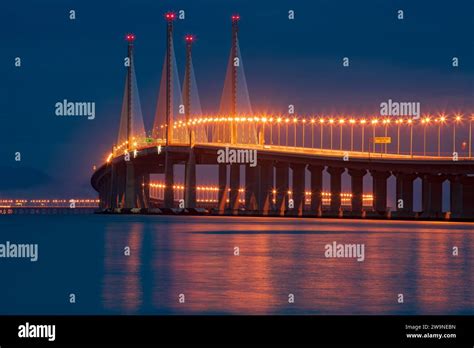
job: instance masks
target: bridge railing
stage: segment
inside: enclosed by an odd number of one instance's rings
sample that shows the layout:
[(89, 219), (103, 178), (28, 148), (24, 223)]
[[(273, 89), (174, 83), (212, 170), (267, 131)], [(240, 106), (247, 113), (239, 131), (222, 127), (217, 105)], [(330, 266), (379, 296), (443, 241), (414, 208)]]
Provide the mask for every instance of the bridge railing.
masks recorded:
[[(231, 117), (227, 116), (204, 116), (191, 119), (187, 122), (179, 121), (173, 124), (173, 140), (168, 143), (172, 145), (238, 146), (273, 151), (345, 158), (349, 157), (368, 159), (405, 159), (443, 161), (472, 160), (472, 127), (473, 117), (465, 119), (460, 115), (438, 115), (437, 117), (425, 116), (419, 119), (407, 118), (390, 119), (386, 118), (318, 117), (248, 116)], [(122, 155), (126, 152), (153, 146), (166, 145), (165, 137), (157, 138), (147, 137), (132, 140), (130, 145), (126, 142), (115, 146), (108, 159)], [(226, 135), (234, 125), (240, 126), (241, 133), (232, 140)], [(257, 130), (258, 136), (253, 140), (243, 134), (247, 128)]]

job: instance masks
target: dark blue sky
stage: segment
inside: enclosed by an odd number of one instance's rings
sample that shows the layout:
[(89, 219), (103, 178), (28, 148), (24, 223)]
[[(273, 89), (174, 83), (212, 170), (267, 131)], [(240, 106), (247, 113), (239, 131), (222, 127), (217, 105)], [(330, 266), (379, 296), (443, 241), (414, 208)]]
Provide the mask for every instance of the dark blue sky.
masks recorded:
[[(92, 165), (99, 163), (117, 137), (125, 73), (123, 59), (126, 53), (124, 33), (133, 32), (137, 35), (135, 57), (137, 78), (146, 127), (152, 124), (165, 48), (165, 23), (162, 14), (169, 9), (186, 11), (186, 20), (176, 22), (175, 45), (180, 73), (183, 74), (184, 46), (181, 39), (185, 33), (195, 33), (198, 39), (194, 48), (194, 64), (203, 110), (217, 112), (230, 46), (230, 14), (237, 12), (241, 14), (240, 41), (250, 95), (254, 111), (284, 112), (289, 104), (295, 104), (297, 113), (378, 113), (380, 102), (389, 99), (421, 102), (423, 111), (473, 111), (474, 38), (472, 34), (474, 7), (473, 1), (376, 1), (327, 0), (285, 1), (281, 0), (119, 1), (75, 1), (55, 0), (31, 1), (17, 0), (0, 4), (0, 26), (3, 37), (0, 55), (0, 123), (0, 197), (51, 197), (90, 196), (94, 194), (89, 182)], [(75, 101), (92, 101), (96, 103), (96, 119), (91, 121), (84, 118), (61, 118), (54, 115), (54, 104), (64, 99)], [(351, 68), (343, 68), (341, 62), (344, 56), (350, 57)], [(453, 56), (459, 57), (460, 65), (456, 70), (450, 65)], [(22, 57), (22, 68), (14, 68), (14, 57)], [(405, 11), (405, 19), (401, 21), (396, 18), (398, 8)], [(76, 10), (77, 19), (72, 21), (67, 17), (70, 9)], [(16, 150), (22, 153), (22, 162), (13, 161)], [(295, 10), (295, 21), (287, 18), (289, 9)]]

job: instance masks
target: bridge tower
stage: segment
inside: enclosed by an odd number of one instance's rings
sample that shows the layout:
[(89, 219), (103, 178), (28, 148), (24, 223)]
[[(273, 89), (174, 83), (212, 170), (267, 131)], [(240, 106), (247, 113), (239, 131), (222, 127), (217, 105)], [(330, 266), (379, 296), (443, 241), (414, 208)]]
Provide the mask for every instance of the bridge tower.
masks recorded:
[[(240, 19), (240, 15), (234, 15), (231, 17), (232, 21), (232, 39), (231, 52), (232, 62), (231, 66), (232, 70), (231, 75), (231, 117), (234, 118), (236, 117), (237, 107), (237, 67), (238, 67), (236, 59), (241, 59), (238, 56), (237, 46), (238, 44), (238, 31), (239, 29), (238, 24)], [(234, 144), (237, 142), (237, 132), (236, 123), (232, 121), (231, 126), (231, 143)]]
[(134, 48), (135, 34), (127, 34), (125, 38), (127, 43), (127, 53), (125, 64), (127, 70), (122, 105), (117, 143), (112, 150), (112, 154), (122, 159), (121, 161), (112, 160), (108, 165), (110, 166), (110, 177), (107, 184), (107, 192), (103, 194), (104, 202), (101, 201), (101, 206), (113, 209), (120, 207), (128, 209), (147, 206), (148, 200), (145, 192), (147, 188), (142, 184), (150, 177), (137, 166), (135, 158), (137, 148), (145, 143), (146, 136), (141, 109), (134, 65)]
[(244, 116), (248, 117), (253, 116), (245, 75), (242, 56), (240, 51), (238, 33), (239, 35), (239, 27), (240, 15), (236, 14), (231, 16), (232, 26), (231, 46), (223, 90), (221, 98), (219, 112), (220, 116), (227, 118), (231, 118), (230, 122), (213, 126), (212, 142), (233, 143), (231, 144), (244, 143), (256, 144), (257, 140), (256, 129), (253, 123), (236, 122), (235, 117), (240, 116)]
[(126, 91), (127, 105), (127, 132), (126, 130), (127, 138), (127, 150), (130, 151), (132, 139), (131, 136), (132, 114), (132, 70), (133, 48), (133, 43), (136, 37), (132, 34), (128, 34), (126, 38), (128, 42), (128, 52), (127, 56), (129, 61), (129, 65), (127, 69), (127, 82), (126, 86), (127, 92)]
[(123, 208), (134, 208), (139, 206), (138, 198), (141, 194), (140, 189), (141, 186), (139, 182), (141, 177), (137, 171), (133, 160), (135, 156), (133, 154), (139, 144), (143, 143), (146, 137), (140, 103), (134, 65), (134, 48), (135, 34), (127, 34), (125, 38), (127, 42), (127, 55), (126, 64), (127, 70), (125, 88), (120, 123), (118, 139), (118, 147), (119, 151), (124, 151), (125, 164), (119, 163), (112, 164), (112, 170), (115, 174), (113, 180), (117, 182), (116, 186), (117, 190), (111, 193), (110, 199), (112, 208), (116, 207), (118, 201)]
[[(173, 23), (176, 18), (176, 14), (172, 12), (165, 13), (165, 18), (167, 22), (166, 37), (165, 80), (166, 78), (165, 107), (165, 116), (166, 146), (167, 146), (165, 154), (165, 179), (164, 202), (165, 208), (172, 208), (174, 204), (174, 193), (173, 189), (174, 183), (174, 164), (171, 152), (169, 146), (173, 141), (173, 86), (173, 79), (178, 77), (173, 74), (175, 66), (175, 62), (173, 42)], [(157, 113), (159, 112), (160, 107), (158, 104)], [(162, 91), (162, 84), (160, 87), (160, 94)]]
[[(186, 126), (187, 130), (186, 134), (189, 140), (190, 145), (188, 159), (187, 163), (185, 165), (185, 193), (184, 197), (185, 201), (185, 206), (188, 208), (196, 208), (196, 162), (194, 150), (195, 136), (195, 132), (194, 127)], [(183, 86), (183, 98), (185, 113), (186, 125), (190, 119), (191, 111), (191, 99), (192, 69), (192, 45), (195, 37), (191, 35), (185, 35), (186, 51), (186, 57), (185, 78)]]
[(179, 77), (174, 50), (173, 34), (174, 22), (176, 18), (176, 14), (172, 12), (167, 12), (164, 16), (166, 23), (166, 49), (162, 68), (160, 84), (152, 132), (152, 137), (159, 140), (167, 145), (173, 142), (173, 138), (174, 134), (172, 125), (175, 121), (175, 116), (179, 115), (179, 108), (182, 103)]
[[(128, 53), (129, 65), (127, 71), (127, 82), (126, 86), (127, 92), (126, 91), (127, 105), (127, 151), (130, 152), (132, 145), (132, 76), (133, 44), (135, 37), (133, 34), (128, 34), (126, 38), (128, 42)], [(130, 161), (126, 161), (126, 172), (125, 195), (125, 208), (132, 208), (136, 207), (135, 176), (133, 163)]]
[(173, 12), (165, 13), (165, 17), (167, 22), (167, 30), (166, 63), (166, 145), (173, 141), (173, 127), (171, 126), (172, 118), (172, 78), (173, 80), (172, 72), (173, 38), (173, 22), (176, 16)]
[[(191, 113), (191, 84), (192, 66), (192, 46), (194, 39), (194, 35), (185, 35), (186, 53), (185, 76), (183, 86), (183, 102), (185, 113), (185, 118), (186, 124), (189, 122)], [(191, 146), (194, 142), (194, 138), (193, 135), (194, 131), (194, 127), (187, 127), (187, 136), (189, 139)]]

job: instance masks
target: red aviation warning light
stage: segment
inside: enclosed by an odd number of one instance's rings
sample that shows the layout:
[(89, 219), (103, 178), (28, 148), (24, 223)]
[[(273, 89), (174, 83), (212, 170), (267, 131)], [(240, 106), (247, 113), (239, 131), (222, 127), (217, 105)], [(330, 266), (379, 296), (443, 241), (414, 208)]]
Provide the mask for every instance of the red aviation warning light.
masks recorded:
[(236, 22), (240, 20), (240, 15), (238, 14), (234, 14), (233, 16), (232, 14), (231, 20), (232, 18), (232, 22)]
[(185, 41), (190, 43), (194, 41), (195, 39), (196, 38), (192, 35), (188, 35), (190, 34), (186, 35), (185, 36)]
[(135, 39), (135, 35), (130, 33), (131, 34), (127, 34), (125, 38), (126, 38), (126, 41), (131, 42), (133, 42)]
[(175, 20), (176, 16), (177, 15), (173, 12), (167, 12), (165, 15), (165, 19), (169, 21), (171, 21)]

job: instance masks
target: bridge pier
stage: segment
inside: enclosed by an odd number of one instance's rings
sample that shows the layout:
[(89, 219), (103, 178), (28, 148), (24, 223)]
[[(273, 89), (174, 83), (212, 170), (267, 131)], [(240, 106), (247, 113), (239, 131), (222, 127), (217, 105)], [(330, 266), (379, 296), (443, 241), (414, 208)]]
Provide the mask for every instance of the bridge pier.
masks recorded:
[(464, 176), (462, 180), (463, 188), (462, 193), (463, 191), (463, 214), (467, 217), (474, 218), (474, 177), (470, 177)]
[(288, 199), (289, 183), (289, 165), (286, 163), (277, 163), (276, 166), (276, 208), (278, 215), (282, 216), (285, 215), (285, 211), (287, 210)]
[(110, 202), (111, 198), (111, 192), (110, 183), (111, 179), (109, 176), (104, 182), (102, 189), (103, 191), (104, 189), (103, 199), (104, 200), (100, 199), (99, 206), (101, 209), (105, 209), (109, 207)]
[(150, 174), (148, 173), (144, 174), (143, 175), (143, 185), (144, 203), (144, 208), (149, 208), (150, 206)]
[(305, 200), (305, 172), (306, 164), (292, 164), (291, 167), (293, 172), (292, 179), (292, 192), (294, 204), (294, 209), (293, 214), (297, 216), (301, 216), (303, 215)]
[(164, 208), (173, 208), (174, 204), (174, 193), (173, 189), (174, 183), (174, 165), (171, 153), (167, 150), (165, 154), (165, 166), (164, 170), (165, 177), (164, 200)]
[(259, 210), (257, 195), (259, 191), (259, 167), (251, 167), (248, 163), (245, 167), (245, 207), (247, 211), (255, 212)]
[(461, 180), (462, 176), (458, 175), (454, 175), (449, 177), (450, 183), (450, 209), (451, 217), (458, 217), (462, 215), (462, 210), (463, 186)]
[(331, 198), (330, 209), (332, 213), (338, 214), (342, 211), (341, 198), (341, 186), (342, 188), (341, 180), (341, 176), (345, 169), (346, 168), (334, 167), (328, 167), (327, 171), (330, 175), (330, 188)]
[(108, 204), (109, 208), (113, 209), (117, 208), (117, 185), (118, 187), (117, 178), (117, 165), (113, 163), (111, 163), (110, 174), (110, 189), (109, 187), (110, 194), (110, 200)]
[(413, 182), (417, 175), (397, 172), (395, 173), (396, 179), (396, 197), (397, 215), (413, 215)]
[(352, 195), (351, 199), (352, 213), (354, 215), (361, 215), (363, 211), (363, 179), (367, 171), (366, 170), (352, 169), (348, 169), (348, 173), (351, 177), (351, 187)]
[(137, 198), (136, 181), (135, 167), (131, 160), (126, 162), (125, 167), (126, 176), (125, 189), (125, 204), (124, 208), (130, 209), (137, 207)]
[(272, 200), (273, 180), (273, 162), (271, 161), (262, 160), (260, 163), (260, 171), (259, 196), (259, 200), (258, 204), (260, 213), (263, 215), (268, 215), (271, 209), (272, 204)]
[(225, 211), (227, 204), (228, 191), (227, 178), (227, 165), (225, 164), (219, 164), (218, 167), (218, 183), (219, 181), (218, 188), (218, 213), (222, 215), (226, 212)]
[(465, 175), (455, 175), (450, 177), (450, 181), (451, 205), (450, 209), (452, 217), (461, 218), (474, 218), (474, 177), (469, 177)]
[(311, 174), (311, 203), (310, 207), (311, 211), (311, 214), (315, 214), (318, 216), (322, 216), (322, 171), (324, 170), (324, 166), (310, 165), (309, 170)]
[(117, 167), (117, 172), (118, 178), (117, 182), (118, 198), (118, 204), (119, 208), (123, 208), (125, 204), (124, 203), (125, 187), (126, 179), (125, 181), (126, 176), (125, 163), (123, 163)]
[(371, 170), (370, 172), (372, 176), (373, 182), (373, 210), (380, 214), (385, 214), (387, 211), (387, 178), (391, 175), (390, 172)]
[(435, 217), (440, 218), (442, 214), (442, 184), (446, 178), (445, 176), (441, 175), (435, 175), (425, 174), (422, 178), (422, 211), (422, 215), (428, 217)]
[(136, 175), (135, 182), (136, 188), (135, 186), (136, 193), (136, 197), (137, 205), (133, 208), (145, 208), (144, 191), (144, 176), (141, 172), (140, 174)]
[(195, 157), (194, 148), (191, 147), (189, 151), (188, 160), (185, 166), (185, 193), (184, 197), (185, 203), (185, 207), (192, 209), (196, 208), (196, 161)]
[(232, 214), (237, 214), (239, 209), (240, 202), (239, 201), (240, 178), (240, 164), (235, 164), (235, 163), (230, 165), (230, 210)]
[(108, 196), (108, 192), (107, 188), (108, 184), (108, 180), (102, 180), (104, 181), (99, 184), (99, 192), (98, 190), (99, 196), (99, 208), (102, 209), (106, 208), (106, 204)]

